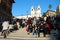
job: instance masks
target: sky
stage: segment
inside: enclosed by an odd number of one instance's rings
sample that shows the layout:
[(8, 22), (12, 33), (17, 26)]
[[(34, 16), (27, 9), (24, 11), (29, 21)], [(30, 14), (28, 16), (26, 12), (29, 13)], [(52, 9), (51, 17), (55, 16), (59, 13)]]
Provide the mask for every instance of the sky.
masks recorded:
[(50, 3), (52, 6), (51, 10), (56, 10), (57, 6), (60, 4), (60, 0), (14, 0), (15, 2), (14, 4), (13, 2), (12, 11), (13, 16), (18, 16), (27, 15), (31, 14), (31, 6), (34, 6), (36, 11), (39, 4), (41, 8), (41, 14), (42, 14), (48, 10), (50, 9), (48, 7)]

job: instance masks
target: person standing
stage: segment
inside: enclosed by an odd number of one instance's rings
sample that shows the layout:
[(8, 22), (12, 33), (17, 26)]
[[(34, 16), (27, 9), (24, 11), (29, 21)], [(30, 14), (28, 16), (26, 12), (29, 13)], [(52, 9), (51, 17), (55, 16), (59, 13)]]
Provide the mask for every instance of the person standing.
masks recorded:
[(3, 27), (2, 32), (4, 36), (5, 39), (7, 35), (6, 34), (8, 33), (9, 23), (8, 21), (4, 21), (2, 24)]
[(33, 23), (31, 24), (36, 25), (36, 19), (34, 17), (33, 22)]
[(19, 21), (16, 22), (19, 30), (20, 26)]
[[(44, 37), (46, 37), (46, 29), (43, 23), (41, 23), (40, 27), (39, 25), (40, 33), (43, 32)], [(38, 36), (40, 35), (39, 33)]]

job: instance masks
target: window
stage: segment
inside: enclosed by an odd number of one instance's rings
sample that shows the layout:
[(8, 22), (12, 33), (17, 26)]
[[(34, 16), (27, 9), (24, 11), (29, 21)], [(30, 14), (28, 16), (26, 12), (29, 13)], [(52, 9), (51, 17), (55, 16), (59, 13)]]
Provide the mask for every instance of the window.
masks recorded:
[(1, 2), (1, 0), (0, 0), (0, 4)]

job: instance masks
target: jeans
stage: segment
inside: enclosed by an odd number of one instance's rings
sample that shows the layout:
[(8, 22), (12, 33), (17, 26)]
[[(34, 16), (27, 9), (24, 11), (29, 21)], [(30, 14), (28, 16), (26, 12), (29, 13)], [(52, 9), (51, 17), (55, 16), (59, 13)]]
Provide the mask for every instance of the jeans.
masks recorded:
[(37, 35), (38, 33), (38, 31), (37, 30), (33, 30), (33, 36), (34, 34)]

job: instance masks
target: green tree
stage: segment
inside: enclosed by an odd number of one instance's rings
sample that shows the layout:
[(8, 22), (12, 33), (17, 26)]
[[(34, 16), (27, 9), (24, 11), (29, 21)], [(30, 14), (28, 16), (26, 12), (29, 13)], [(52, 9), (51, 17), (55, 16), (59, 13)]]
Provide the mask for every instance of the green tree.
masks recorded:
[(45, 11), (43, 14), (43, 17), (47, 16), (46, 15)]
[(51, 3), (50, 5), (49, 3), (49, 9), (53, 8), (52, 7)]

